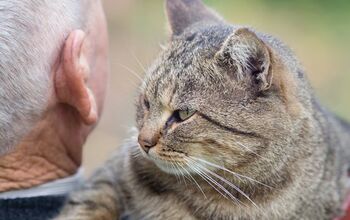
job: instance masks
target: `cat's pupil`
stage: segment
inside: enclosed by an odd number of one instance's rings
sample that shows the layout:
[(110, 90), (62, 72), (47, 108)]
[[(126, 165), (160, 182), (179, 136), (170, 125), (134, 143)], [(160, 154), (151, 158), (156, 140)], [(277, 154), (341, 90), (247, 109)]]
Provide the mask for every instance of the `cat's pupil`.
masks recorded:
[(176, 122), (181, 122), (182, 120), (180, 117), (180, 110), (176, 110), (176, 112), (175, 110), (172, 116)]
[(167, 127), (171, 125), (173, 123), (180, 123), (184, 121), (189, 118), (188, 116), (184, 117), (184, 114), (188, 115), (189, 111), (188, 109), (186, 110), (178, 110), (174, 111), (172, 115), (170, 117), (166, 123), (166, 125)]

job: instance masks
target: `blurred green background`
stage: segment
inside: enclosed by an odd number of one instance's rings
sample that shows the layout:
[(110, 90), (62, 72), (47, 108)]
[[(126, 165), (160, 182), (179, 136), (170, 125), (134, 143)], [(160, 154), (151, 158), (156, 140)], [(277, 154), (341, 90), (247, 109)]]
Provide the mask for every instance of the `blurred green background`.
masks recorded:
[[(341, 116), (350, 120), (350, 1), (344, 0), (258, 0), (205, 0), (207, 4), (212, 7), (232, 23), (249, 25), (262, 32), (266, 32), (277, 36), (289, 45), (295, 52), (305, 68), (313, 86), (321, 100), (326, 106)], [(105, 111), (101, 122), (89, 139), (85, 148), (84, 163), (88, 174), (105, 160), (116, 147), (120, 145), (127, 136), (130, 128), (134, 123), (134, 103), (137, 87), (143, 74), (143, 66), (147, 68), (160, 49), (160, 45), (168, 40), (168, 29), (164, 12), (163, 0), (105, 0), (104, 4), (109, 25), (110, 37), (111, 72), (109, 89), (105, 107)]]

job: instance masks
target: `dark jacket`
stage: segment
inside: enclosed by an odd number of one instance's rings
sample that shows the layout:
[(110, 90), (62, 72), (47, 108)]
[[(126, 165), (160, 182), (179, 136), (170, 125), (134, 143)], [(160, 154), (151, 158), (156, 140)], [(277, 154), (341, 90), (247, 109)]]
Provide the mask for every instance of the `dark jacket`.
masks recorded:
[(46, 196), (44, 197), (40, 197), (26, 198), (16, 199), (0, 200), (0, 220), (48, 220), (57, 215), (59, 211), (62, 207), (64, 203), (66, 196)]

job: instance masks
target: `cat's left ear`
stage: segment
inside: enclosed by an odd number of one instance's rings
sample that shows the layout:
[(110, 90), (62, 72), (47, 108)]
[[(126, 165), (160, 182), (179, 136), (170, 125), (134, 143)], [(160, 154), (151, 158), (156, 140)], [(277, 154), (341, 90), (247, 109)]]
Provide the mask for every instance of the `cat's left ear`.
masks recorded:
[(181, 35), (185, 29), (198, 22), (204, 23), (202, 24), (223, 22), (223, 19), (215, 12), (209, 8), (205, 6), (202, 0), (166, 0), (165, 8), (172, 33), (173, 36)]
[(227, 38), (220, 50), (215, 56), (218, 66), (222, 68), (238, 81), (244, 81), (252, 83), (258, 91), (263, 91), (267, 90), (271, 87), (273, 75), (271, 66), (272, 58), (272, 54), (270, 48), (253, 32), (247, 28), (240, 28)]

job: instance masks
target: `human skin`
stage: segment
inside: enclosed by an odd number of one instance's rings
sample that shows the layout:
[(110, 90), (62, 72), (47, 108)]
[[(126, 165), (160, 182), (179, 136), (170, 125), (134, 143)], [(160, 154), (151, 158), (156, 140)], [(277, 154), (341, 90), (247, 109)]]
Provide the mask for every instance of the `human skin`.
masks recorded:
[(13, 152), (0, 157), (0, 192), (16, 190), (34, 187), (54, 180), (66, 177), (76, 173), (82, 162), (82, 156), (83, 146), (89, 134), (97, 124), (102, 112), (109, 69), (108, 58), (108, 40), (106, 22), (102, 6), (100, 1), (91, 1), (92, 7), (87, 16), (87, 22), (85, 30), (72, 30), (62, 45), (61, 53), (57, 54), (57, 58), (50, 75), (50, 97), (46, 110), (40, 120), (15, 148)]

